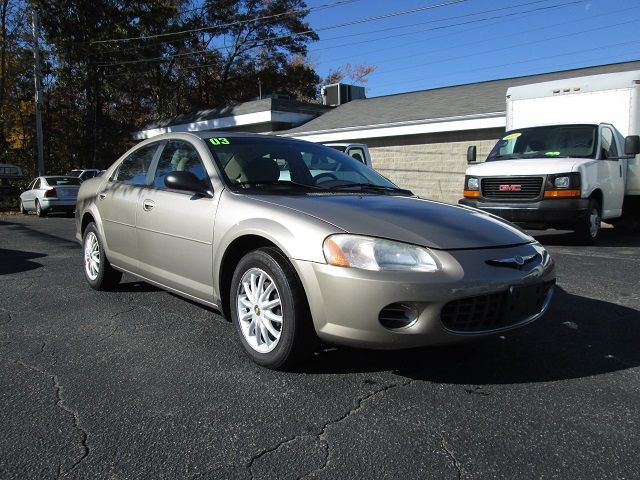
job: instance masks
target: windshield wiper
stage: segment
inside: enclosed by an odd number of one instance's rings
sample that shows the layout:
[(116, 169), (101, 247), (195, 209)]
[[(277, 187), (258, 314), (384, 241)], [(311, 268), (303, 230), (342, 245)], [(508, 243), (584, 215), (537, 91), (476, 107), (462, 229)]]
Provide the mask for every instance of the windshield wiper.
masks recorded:
[(260, 180), (256, 181), (250, 181), (238, 182), (236, 185), (247, 187), (270, 185), (283, 185), (300, 187), (310, 189), (322, 189), (318, 186), (287, 180)]
[(360, 188), (358, 189), (380, 192), (389, 192), (410, 195), (414, 194), (409, 190), (389, 186), (379, 185), (367, 183), (346, 183), (337, 185), (327, 188), (327, 190), (338, 190)]

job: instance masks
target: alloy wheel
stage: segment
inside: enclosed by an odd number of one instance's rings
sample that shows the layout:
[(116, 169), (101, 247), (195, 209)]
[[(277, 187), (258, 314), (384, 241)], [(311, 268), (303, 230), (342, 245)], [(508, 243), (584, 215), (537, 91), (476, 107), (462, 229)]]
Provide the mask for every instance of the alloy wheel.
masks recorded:
[(98, 278), (100, 266), (100, 246), (97, 237), (94, 232), (88, 232), (84, 241), (84, 253), (85, 273), (90, 280), (94, 281)]
[(259, 353), (267, 353), (275, 349), (281, 337), (283, 321), (281, 297), (273, 280), (264, 270), (257, 268), (251, 268), (243, 275), (236, 294), (236, 300), (239, 324), (244, 338), (252, 349)]

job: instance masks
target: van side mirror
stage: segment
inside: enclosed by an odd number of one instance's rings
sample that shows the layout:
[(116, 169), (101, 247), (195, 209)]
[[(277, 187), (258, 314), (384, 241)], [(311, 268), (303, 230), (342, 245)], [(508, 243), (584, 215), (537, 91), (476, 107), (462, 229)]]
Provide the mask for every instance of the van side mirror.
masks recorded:
[(640, 136), (635, 135), (625, 137), (624, 151), (625, 155), (637, 155), (640, 151)]
[(467, 163), (474, 163), (476, 162), (477, 152), (477, 147), (474, 145), (468, 147), (467, 154)]

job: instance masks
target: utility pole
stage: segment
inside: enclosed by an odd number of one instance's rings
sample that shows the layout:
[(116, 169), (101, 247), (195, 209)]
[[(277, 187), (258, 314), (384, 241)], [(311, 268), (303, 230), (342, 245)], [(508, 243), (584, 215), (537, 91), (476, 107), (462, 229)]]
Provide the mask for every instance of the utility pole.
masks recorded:
[(36, 132), (37, 138), (38, 164), (38, 176), (45, 175), (43, 149), (43, 137), (41, 111), (42, 95), (41, 72), (40, 62), (39, 39), (39, 30), (40, 30), (38, 14), (35, 8), (32, 12), (32, 21), (33, 43), (35, 64), (34, 69), (35, 95)]

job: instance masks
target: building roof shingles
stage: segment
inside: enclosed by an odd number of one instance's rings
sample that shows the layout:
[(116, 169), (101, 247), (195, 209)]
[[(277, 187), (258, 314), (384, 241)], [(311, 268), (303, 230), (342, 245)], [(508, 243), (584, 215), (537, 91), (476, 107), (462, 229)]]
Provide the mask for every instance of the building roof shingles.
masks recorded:
[(633, 70), (640, 69), (640, 60), (564, 71), (439, 88), (352, 101), (342, 105), (298, 127), (278, 134), (296, 134), (384, 124), (495, 113), (505, 113), (505, 94), (509, 87), (573, 77)]

